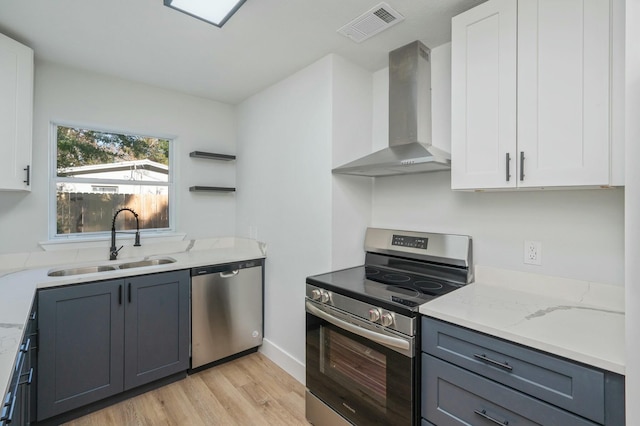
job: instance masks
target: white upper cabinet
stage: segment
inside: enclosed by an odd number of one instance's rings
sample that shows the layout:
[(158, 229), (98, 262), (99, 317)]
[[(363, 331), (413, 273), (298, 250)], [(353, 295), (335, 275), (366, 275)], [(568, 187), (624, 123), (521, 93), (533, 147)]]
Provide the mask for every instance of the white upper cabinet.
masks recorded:
[(557, 187), (610, 185), (610, 67), (610, 0), (491, 0), (454, 18), (452, 22), (452, 189), (490, 189), (524, 187)]
[(1, 34), (0, 35), (0, 149), (2, 153), (0, 157), (0, 190), (19, 190), (30, 191), (30, 173), (32, 138), (33, 95), (33, 50)]

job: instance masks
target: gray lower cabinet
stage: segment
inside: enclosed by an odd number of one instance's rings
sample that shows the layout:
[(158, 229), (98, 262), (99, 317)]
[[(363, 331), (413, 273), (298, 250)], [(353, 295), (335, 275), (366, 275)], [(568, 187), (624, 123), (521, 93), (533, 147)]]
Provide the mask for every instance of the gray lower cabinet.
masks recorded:
[(37, 394), (37, 417), (40, 421), (187, 369), (189, 345), (189, 271), (170, 272), (42, 290), (38, 294), (39, 340)]
[(624, 425), (624, 378), (619, 375), (574, 362), (435, 319), (422, 317), (422, 416), (425, 423), (441, 426), (454, 425), (489, 425), (493, 424), (524, 425)]
[(23, 426), (27, 426), (36, 421), (35, 414), (35, 398), (36, 355), (37, 325), (36, 304), (34, 303), (23, 336), (13, 371), (8, 390), (0, 405), (0, 426), (18, 425)]
[(189, 287), (190, 275), (189, 271), (176, 272), (136, 277), (126, 280), (127, 292), (127, 301), (125, 313), (125, 347), (124, 386), (126, 390), (154, 381), (189, 368)]

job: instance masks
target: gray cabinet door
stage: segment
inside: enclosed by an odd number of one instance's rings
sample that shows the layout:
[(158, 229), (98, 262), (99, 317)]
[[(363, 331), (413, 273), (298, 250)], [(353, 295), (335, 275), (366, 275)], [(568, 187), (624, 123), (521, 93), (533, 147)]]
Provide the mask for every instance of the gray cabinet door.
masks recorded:
[(123, 391), (123, 337), (124, 306), (122, 298), (123, 280), (114, 280), (40, 291), (38, 302), (39, 326), (39, 339), (37, 397), (38, 404), (37, 411), (39, 421), (118, 393)]
[(125, 280), (126, 287), (125, 332), (125, 390), (189, 369), (189, 271), (177, 271), (129, 278)]

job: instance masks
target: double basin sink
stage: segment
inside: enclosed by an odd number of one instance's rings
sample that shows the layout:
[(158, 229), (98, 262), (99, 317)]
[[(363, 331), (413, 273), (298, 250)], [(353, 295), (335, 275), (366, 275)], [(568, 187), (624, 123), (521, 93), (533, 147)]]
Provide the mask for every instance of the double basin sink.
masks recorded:
[(167, 257), (162, 258), (146, 259), (138, 261), (134, 261), (111, 265), (96, 265), (49, 270), (47, 276), (54, 277), (76, 275), (121, 270), (167, 264), (177, 262), (174, 258)]

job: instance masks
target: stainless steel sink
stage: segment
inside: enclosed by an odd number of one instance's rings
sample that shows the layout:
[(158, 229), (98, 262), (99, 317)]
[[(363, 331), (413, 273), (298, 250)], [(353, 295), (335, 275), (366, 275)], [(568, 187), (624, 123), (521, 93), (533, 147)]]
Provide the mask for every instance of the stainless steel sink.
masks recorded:
[(117, 269), (115, 266), (107, 265), (102, 265), (98, 266), (89, 266), (73, 268), (68, 268), (48, 271), (48, 276), (56, 277), (57, 276), (64, 276), (84, 274), (92, 273), (109, 271), (113, 271)]
[(47, 275), (53, 277), (75, 275), (111, 271), (159, 265), (168, 264), (176, 262), (176, 260), (169, 257), (162, 258), (148, 259), (143, 260), (110, 265), (100, 265), (57, 269), (49, 271)]
[(149, 266), (153, 266), (173, 263), (177, 260), (170, 258), (158, 258), (156, 259), (150, 259), (133, 262), (122, 263), (118, 265), (119, 269), (125, 269), (142, 267)]

